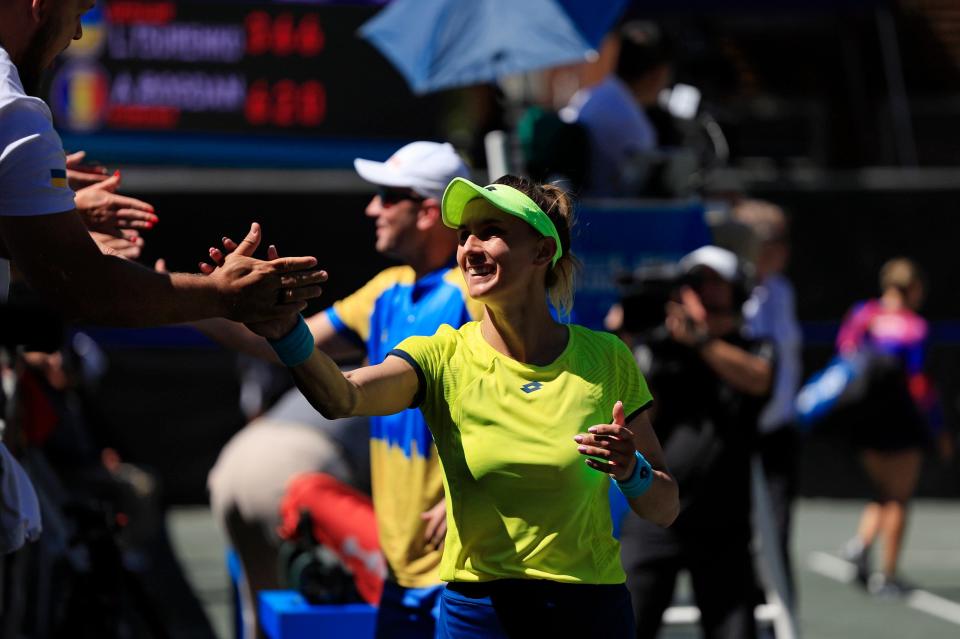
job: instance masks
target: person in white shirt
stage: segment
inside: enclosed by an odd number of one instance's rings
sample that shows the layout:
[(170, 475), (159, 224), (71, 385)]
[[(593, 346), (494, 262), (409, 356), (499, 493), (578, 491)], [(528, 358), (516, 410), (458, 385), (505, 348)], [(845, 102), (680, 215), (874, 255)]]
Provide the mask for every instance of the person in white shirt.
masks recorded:
[[(95, 4), (92, 0), (6, 0), (0, 4), (0, 255), (9, 258), (29, 284), (69, 319), (119, 326), (142, 326), (184, 322), (225, 315), (239, 321), (256, 321), (295, 315), (305, 308), (307, 299), (319, 296), (326, 273), (312, 270), (316, 265), (315, 257), (297, 257), (263, 261), (251, 257), (261, 238), (259, 225), (254, 224), (241, 249), (229, 255), (223, 266), (209, 276), (159, 273), (112, 255), (104, 255), (93, 241), (75, 207), (74, 192), (68, 187), (64, 151), (46, 103), (26, 92), (20, 78), (26, 78), (28, 88), (69, 44), (82, 36), (80, 17)], [(0, 472), (14, 466), (4, 464)]]
[(251, 247), (260, 241), (259, 226), (252, 229), (247, 250), (230, 256), (225, 268), (210, 276), (158, 273), (101, 253), (91, 239), (75, 209), (74, 194), (67, 185), (64, 151), (45, 102), (26, 94), (20, 80), (22, 67), (25, 77), (36, 78), (72, 40), (81, 38), (80, 16), (94, 4), (89, 0), (10, 0), (0, 5), (0, 238), (9, 257), (28, 282), (70, 318), (114, 325), (139, 326), (172, 323), (219, 316), (242, 320), (270, 319), (300, 312), (307, 299), (318, 296), (325, 274), (308, 270), (317, 265), (313, 257), (284, 258), (268, 262), (253, 259)]
[(661, 91), (668, 86), (672, 73), (671, 54), (660, 38), (657, 29), (648, 23), (630, 22), (621, 28), (618, 60), (615, 74), (608, 76), (598, 84), (580, 89), (559, 113), (564, 122), (581, 124), (587, 130), (590, 142), (590, 165), (588, 189), (590, 194), (600, 196), (625, 195), (631, 186), (626, 168), (633, 159), (658, 147), (657, 131), (644, 109), (654, 106)]
[(755, 256), (756, 284), (743, 310), (747, 328), (752, 337), (768, 339), (774, 343), (777, 352), (775, 376), (771, 399), (761, 413), (758, 426), (760, 453), (767, 481), (774, 518), (778, 529), (780, 548), (787, 574), (791, 599), (794, 593), (789, 547), (792, 505), (797, 490), (797, 433), (794, 427), (794, 401), (802, 379), (802, 334), (797, 318), (793, 286), (783, 273), (789, 260), (789, 234), (786, 216), (781, 208), (771, 203), (757, 200), (744, 200), (736, 205), (732, 211), (734, 220), (750, 228), (757, 243)]

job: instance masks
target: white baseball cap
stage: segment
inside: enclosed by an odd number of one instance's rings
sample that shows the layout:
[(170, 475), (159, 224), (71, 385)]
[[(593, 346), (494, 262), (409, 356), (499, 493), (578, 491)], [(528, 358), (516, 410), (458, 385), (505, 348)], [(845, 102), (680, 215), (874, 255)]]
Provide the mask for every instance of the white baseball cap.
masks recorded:
[(365, 180), (379, 186), (410, 188), (422, 196), (440, 200), (447, 185), (456, 177), (469, 178), (469, 170), (462, 159), (451, 144), (425, 141), (418, 141), (403, 146), (384, 162), (380, 162), (358, 158), (353, 161), (358, 174)]
[(739, 261), (736, 255), (730, 251), (716, 246), (708, 245), (695, 250), (682, 258), (679, 263), (679, 267), (682, 273), (687, 274), (699, 267), (707, 267), (717, 273), (723, 279), (730, 283), (737, 282)]

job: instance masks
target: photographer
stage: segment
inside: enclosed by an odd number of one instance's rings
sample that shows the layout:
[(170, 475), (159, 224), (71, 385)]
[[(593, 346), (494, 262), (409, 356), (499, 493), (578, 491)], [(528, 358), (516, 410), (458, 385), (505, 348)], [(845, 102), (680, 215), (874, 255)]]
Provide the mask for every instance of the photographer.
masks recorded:
[(673, 284), (664, 321), (640, 337), (636, 351), (655, 398), (652, 421), (681, 490), (680, 513), (673, 527), (662, 529), (637, 518), (625, 518), (621, 535), (622, 556), (635, 609), (639, 637), (654, 637), (659, 630), (664, 610), (670, 605), (678, 571), (688, 569), (706, 636), (739, 638), (756, 636), (754, 616), (755, 582), (750, 551), (750, 455), (759, 413), (768, 398), (773, 378), (772, 350), (768, 344), (743, 337), (741, 307), (747, 295), (744, 273), (734, 253), (708, 245), (689, 254), (679, 262), (680, 279)]

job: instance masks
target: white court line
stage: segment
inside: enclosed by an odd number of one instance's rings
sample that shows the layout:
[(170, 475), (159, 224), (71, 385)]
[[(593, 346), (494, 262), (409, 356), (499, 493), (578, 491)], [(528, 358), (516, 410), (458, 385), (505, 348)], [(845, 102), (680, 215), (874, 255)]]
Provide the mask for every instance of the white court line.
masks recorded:
[(933, 594), (923, 590), (914, 590), (909, 595), (907, 601), (908, 605), (913, 608), (927, 613), (950, 622), (960, 625), (960, 604)]
[[(699, 608), (693, 605), (677, 605), (669, 607), (665, 612), (662, 619), (664, 624), (669, 625), (691, 625), (699, 622), (701, 614)], [(773, 623), (777, 616), (781, 611), (780, 606), (772, 604), (762, 604), (755, 607), (755, 618), (758, 622), (765, 623)]]
[[(909, 593), (905, 600), (906, 604), (912, 608), (958, 625), (960, 625), (960, 603), (949, 600), (921, 589), (915, 589)], [(845, 583), (854, 581), (856, 573), (855, 566), (849, 562), (823, 552), (812, 552), (808, 559), (808, 566), (813, 572), (834, 580)]]
[(815, 551), (810, 554), (808, 560), (808, 566), (814, 572), (826, 577), (845, 583), (850, 583), (856, 579), (856, 569), (854, 565), (849, 562), (829, 554)]

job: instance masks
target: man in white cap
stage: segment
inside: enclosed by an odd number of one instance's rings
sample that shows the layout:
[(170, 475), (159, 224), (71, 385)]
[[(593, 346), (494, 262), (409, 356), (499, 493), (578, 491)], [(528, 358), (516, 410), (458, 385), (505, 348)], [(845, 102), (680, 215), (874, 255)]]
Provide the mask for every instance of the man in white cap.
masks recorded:
[[(411, 335), (432, 335), (442, 323), (457, 326), (479, 317), (482, 307), (468, 300), (462, 276), (455, 265), (456, 235), (442, 223), (440, 205), (443, 190), (454, 177), (468, 177), (468, 169), (449, 143), (422, 142), (409, 143), (384, 162), (357, 159), (354, 166), (361, 177), (378, 187), (365, 213), (376, 220), (376, 250), (406, 264), (385, 269), (357, 291), (307, 320), (317, 346), (335, 357), (364, 346), (370, 364), (380, 363), (397, 343)], [(395, 415), (370, 418), (370, 457), (372, 494), (380, 545), (389, 569), (378, 611), (377, 637), (433, 637), (440, 586), (438, 571), (445, 525), (442, 478), (432, 438), (419, 410), (408, 410)], [(342, 454), (327, 436), (344, 448), (343, 422), (328, 422), (294, 389), (275, 409), (237, 434), (226, 446), (209, 477), (212, 507), (223, 523), (245, 567), (251, 605), (258, 590), (276, 587), (276, 535), (268, 532), (276, 528), (278, 506), (289, 479), (303, 472), (325, 472), (349, 482), (349, 473), (343, 471)], [(225, 345), (275, 361), (275, 355), (265, 341), (238, 324), (214, 321), (199, 323), (198, 328)], [(223, 256), (215, 249), (210, 255), (218, 262)]]
[(743, 336), (741, 308), (749, 293), (743, 270), (735, 254), (715, 246), (704, 246), (679, 260), (681, 280), (667, 308), (666, 322), (644, 340), (646, 368), (643, 372), (656, 400), (653, 422), (662, 443), (668, 464), (681, 487), (680, 515), (669, 529), (662, 529), (637, 518), (625, 518), (621, 533), (622, 559), (635, 609), (638, 639), (656, 637), (664, 611), (670, 604), (679, 570), (689, 570), (705, 636), (743, 639), (757, 636), (753, 611), (757, 596), (750, 547), (750, 457), (760, 412), (769, 397), (773, 375), (771, 344)]

